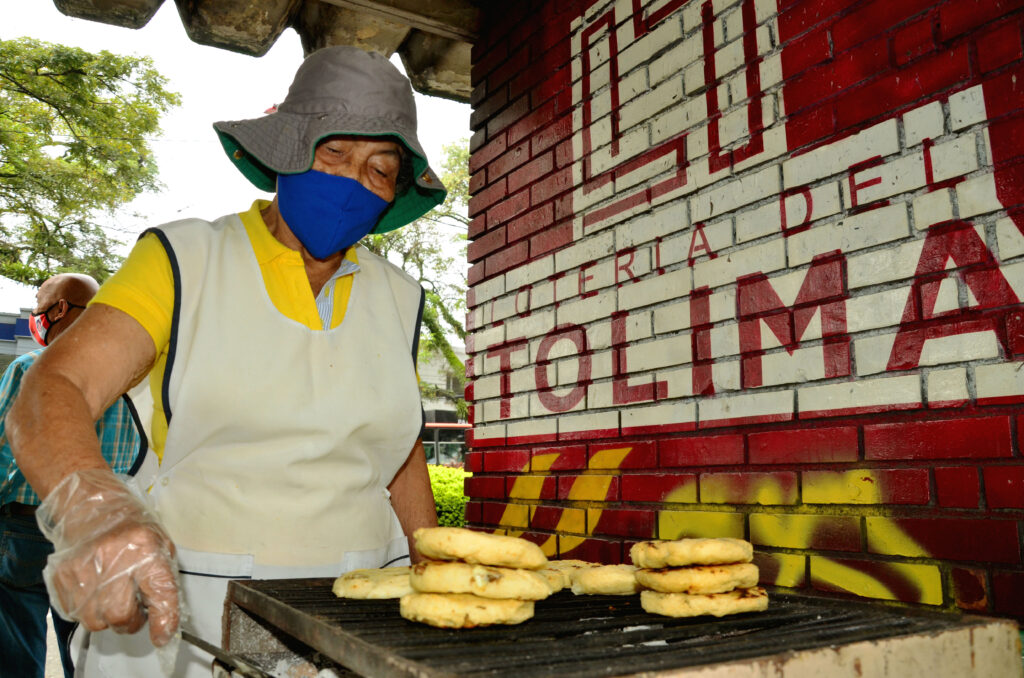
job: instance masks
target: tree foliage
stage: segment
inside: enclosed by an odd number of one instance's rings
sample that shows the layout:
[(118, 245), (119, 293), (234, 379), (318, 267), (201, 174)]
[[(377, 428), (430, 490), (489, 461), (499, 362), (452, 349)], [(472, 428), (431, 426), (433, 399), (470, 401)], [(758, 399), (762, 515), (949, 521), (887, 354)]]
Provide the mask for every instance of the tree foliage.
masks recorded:
[(156, 164), (147, 138), (158, 134), (160, 115), (179, 102), (178, 95), (166, 89), (167, 80), (157, 72), (149, 58), (117, 55), (104, 51), (93, 53), (77, 48), (22, 38), (0, 42), (0, 274), (35, 285), (54, 273), (69, 270), (88, 273), (102, 281), (121, 263), (114, 250), (119, 243), (103, 229), (102, 220), (143, 191), (158, 189)]
[[(466, 332), (460, 316), (464, 317), (466, 291), (464, 269), (466, 236), (469, 220), (466, 215), (469, 197), (468, 140), (463, 139), (444, 146), (441, 178), (448, 192), (445, 202), (408, 226), (383, 234), (370, 236), (362, 242), (372, 251), (394, 262), (419, 281), (426, 291), (426, 301), (423, 313), (419, 360), (420, 364), (434, 356), (441, 355), (459, 385), (464, 381), (465, 367), (453, 348), (452, 341), (457, 340), (464, 345)], [(421, 382), (422, 395), (426, 398), (446, 400), (454, 405), (461, 419), (466, 417), (467, 409), (461, 388), (449, 390)]]

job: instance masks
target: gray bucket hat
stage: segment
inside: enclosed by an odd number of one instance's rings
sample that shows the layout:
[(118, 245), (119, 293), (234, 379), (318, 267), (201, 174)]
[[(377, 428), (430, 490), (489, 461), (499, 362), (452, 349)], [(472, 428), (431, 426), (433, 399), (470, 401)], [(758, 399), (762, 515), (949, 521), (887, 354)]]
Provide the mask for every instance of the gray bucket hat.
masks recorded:
[(430, 167), (416, 134), (417, 124), (415, 105), (409, 80), (382, 55), (347, 46), (333, 46), (313, 52), (299, 67), (286, 97), (275, 112), (256, 119), (217, 122), (213, 125), (228, 156), (247, 179), (261, 190), (275, 192), (277, 174), (305, 173), (312, 166), (316, 145), (324, 138), (339, 134), (396, 137), (410, 153), (413, 175), (411, 184), (380, 217), (372, 233), (384, 233), (408, 224), (445, 200), (446, 189)]

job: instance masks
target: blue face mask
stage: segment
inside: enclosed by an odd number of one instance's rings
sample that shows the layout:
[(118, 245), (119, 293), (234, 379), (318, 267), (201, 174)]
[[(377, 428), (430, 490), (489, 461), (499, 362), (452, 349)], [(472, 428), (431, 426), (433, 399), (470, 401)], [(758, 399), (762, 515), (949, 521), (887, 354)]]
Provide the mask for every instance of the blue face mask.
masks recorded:
[(312, 170), (297, 174), (279, 174), (277, 180), (277, 194), (279, 210), (288, 226), (310, 254), (319, 259), (324, 259), (347, 248), (372, 231), (381, 213), (388, 207), (389, 203), (367, 189), (356, 180)]

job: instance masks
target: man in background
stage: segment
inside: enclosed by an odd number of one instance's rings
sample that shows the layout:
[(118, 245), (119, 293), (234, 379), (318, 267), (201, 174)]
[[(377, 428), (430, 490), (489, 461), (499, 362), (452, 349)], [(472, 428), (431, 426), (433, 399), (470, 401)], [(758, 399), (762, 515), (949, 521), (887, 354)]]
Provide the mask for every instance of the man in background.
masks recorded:
[[(28, 484), (16, 464), (6, 434), (5, 417), (20, 389), (22, 377), (44, 349), (40, 348), (16, 358), (0, 378), (0, 658), (0, 678), (43, 678), (46, 658), (46, 616), (50, 606), (42, 572), (53, 546), (41, 533), (36, 522), (35, 512), (40, 499)], [(29, 319), (30, 333), (44, 347), (50, 344), (77, 319), (98, 289), (97, 281), (86, 275), (66, 273), (50, 277), (38, 288), (36, 306)], [(116, 473), (131, 473), (145, 446), (130, 400), (124, 395), (113, 403), (95, 424), (104, 457)], [(71, 678), (73, 670), (68, 647), (71, 634), (77, 625), (52, 613), (65, 678)], [(61, 421), (52, 421), (51, 426), (60, 427)]]

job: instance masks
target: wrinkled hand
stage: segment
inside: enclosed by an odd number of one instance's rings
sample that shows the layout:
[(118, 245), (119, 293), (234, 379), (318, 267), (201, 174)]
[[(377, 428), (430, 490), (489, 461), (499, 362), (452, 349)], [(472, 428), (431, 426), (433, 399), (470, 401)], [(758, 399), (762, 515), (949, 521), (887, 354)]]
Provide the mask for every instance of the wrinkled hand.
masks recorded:
[(109, 470), (90, 469), (69, 474), (51, 493), (37, 511), (37, 520), (44, 534), (56, 546), (43, 573), (53, 606), (64, 618), (80, 621), (88, 630), (97, 631), (109, 628), (119, 633), (135, 633), (148, 621), (150, 637), (155, 646), (165, 645), (177, 631), (180, 613), (173, 544), (154, 514)]

